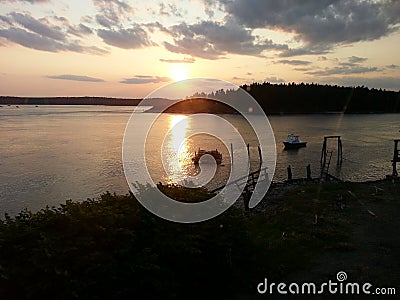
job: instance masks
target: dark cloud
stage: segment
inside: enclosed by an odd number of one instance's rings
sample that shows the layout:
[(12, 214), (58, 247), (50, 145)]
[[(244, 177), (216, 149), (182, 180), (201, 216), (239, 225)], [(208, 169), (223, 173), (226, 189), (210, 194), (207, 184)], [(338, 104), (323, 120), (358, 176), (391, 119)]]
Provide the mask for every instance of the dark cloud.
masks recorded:
[(186, 58), (182, 59), (160, 59), (161, 62), (172, 63), (194, 63), (195, 61), (195, 59), (193, 58)]
[(146, 31), (137, 24), (135, 24), (132, 28), (115, 30), (111, 29), (101, 29), (97, 31), (98, 36), (107, 44), (113, 46), (120, 48), (127, 49), (133, 49), (154, 45), (150, 40)]
[(353, 63), (355, 64), (359, 63), (364, 62), (368, 59), (366, 58), (365, 58), (354, 56), (352, 56), (348, 58), (349, 63)]
[(350, 56), (352, 57), (348, 57), (346, 61), (339, 62), (338, 60), (338, 65), (342, 66), (343, 67), (359, 67), (361, 63), (362, 63), (368, 60), (369, 59), (365, 58), (354, 56)]
[(318, 1), (310, 0), (299, 1), (295, 0), (276, 1), (272, 0), (238, 0), (236, 1), (223, 1), (225, 10), (240, 23), (251, 28), (266, 28), (293, 33), (308, 46), (321, 45), (332, 47), (338, 44), (344, 44), (369, 40), (374, 40), (389, 34), (397, 29), (400, 21), (400, 1), (358, 1), (336, 0), (322, 0)]
[(107, 28), (119, 27), (124, 20), (129, 20), (130, 16), (134, 13), (134, 8), (125, 1), (121, 0), (93, 0), (95, 7), (99, 10), (99, 14), (95, 16), (98, 24)]
[(283, 64), (296, 65), (294, 66), (303, 65), (308, 65), (312, 63), (310, 61), (298, 60), (279, 60), (278, 62)]
[(64, 74), (66, 75), (58, 75), (46, 76), (47, 78), (54, 79), (67, 80), (74, 81), (93, 82), (104, 82), (104, 80), (102, 79), (95, 78), (86, 76), (76, 75)]
[(294, 68), (294, 70), (303, 72), (311, 70), (311, 68)]
[(149, 31), (152, 33), (157, 30), (161, 32), (163, 32), (171, 35), (172, 34), (173, 34), (170, 30), (161, 24), (161, 23), (157, 21), (155, 22), (140, 24), (144, 27)]
[(139, 84), (158, 83), (167, 82), (171, 81), (171, 79), (167, 77), (152, 76), (142, 75), (135, 75), (134, 77), (130, 78), (126, 78), (121, 81), (120, 82), (120, 83), (129, 84)]
[(226, 23), (222, 23), (210, 21), (204, 21), (190, 25), (183, 23), (168, 28), (169, 32), (174, 37), (174, 43), (165, 42), (164, 45), (166, 49), (172, 52), (179, 53), (212, 60), (222, 58), (228, 53), (246, 55), (260, 56), (264, 50), (284, 50), (288, 49), (287, 45), (280, 44), (276, 44), (271, 40), (262, 40), (252, 35), (250, 31), (235, 23), (228, 20)]
[(400, 68), (400, 66), (392, 64), (391, 65), (387, 65), (386, 68), (391, 69), (396, 69)]
[(81, 23), (77, 25), (74, 25), (69, 22), (69, 20), (64, 17), (57, 16), (53, 16), (51, 19), (52, 23), (58, 24), (60, 26), (64, 27), (66, 32), (69, 34), (75, 35), (76, 36), (81, 37), (92, 34), (93, 30), (87, 26)]
[(92, 34), (93, 32), (93, 30), (87, 26), (83, 24), (80, 24), (75, 26), (71, 25), (68, 28), (68, 33), (72, 34), (76, 36), (81, 37)]
[(331, 68), (327, 68), (323, 70), (309, 71), (305, 73), (311, 75), (326, 76), (333, 75), (352, 74), (358, 74), (369, 73), (378, 71), (380, 70), (376, 67), (372, 67), (358, 66), (355, 67), (341, 66)]
[(317, 55), (326, 54), (330, 52), (329, 46), (320, 44), (318, 45), (308, 45), (303, 47), (295, 48), (290, 48), (281, 52), (279, 55), (281, 57), (290, 57), (304, 55)]
[(64, 50), (65, 48), (63, 44), (59, 42), (53, 40), (47, 37), (44, 37), (38, 34), (32, 33), (20, 28), (11, 28), (7, 29), (0, 29), (0, 37), (3, 37), (12, 42), (19, 44), (28, 48), (52, 52), (58, 52)]
[(14, 22), (20, 25), (26, 29), (30, 31), (38, 34), (44, 37), (47, 37), (54, 40), (62, 41), (66, 38), (64, 33), (58, 27), (48, 25), (49, 22), (45, 18), (38, 20), (27, 14), (24, 14), (13, 12), (10, 15)]
[(0, 15), (0, 25), (1, 27), (6, 26), (4, 27), (9, 26), (13, 26), (13, 24), (12, 19), (11, 21), (8, 17)]
[[(101, 55), (107, 53), (107, 51), (94, 46), (82, 46), (79, 40), (71, 39), (69, 33), (77, 36), (88, 33), (91, 29), (81, 24), (77, 26), (71, 25), (66, 18), (59, 17), (35, 19), (31, 15), (18, 13), (13, 12), (6, 16), (1, 16), (0, 21), (0, 37), (7, 39), (9, 41), (20, 45), (29, 48), (43, 51), (54, 52), (68, 51)], [(71, 28), (75, 30), (75, 33), (70, 32)]]

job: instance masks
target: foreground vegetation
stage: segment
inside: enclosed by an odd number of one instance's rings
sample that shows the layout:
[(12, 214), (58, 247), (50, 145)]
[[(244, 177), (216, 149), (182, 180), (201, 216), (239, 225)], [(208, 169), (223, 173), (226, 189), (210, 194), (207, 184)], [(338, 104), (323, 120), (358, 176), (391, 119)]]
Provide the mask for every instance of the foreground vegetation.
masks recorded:
[[(398, 234), (399, 182), (384, 182), (359, 184), (347, 183), (316, 184), (293, 186), (276, 199), (266, 199), (262, 211), (247, 214), (240, 209), (233, 207), (217, 218), (198, 224), (178, 224), (163, 220), (146, 211), (132, 195), (118, 195), (106, 193), (97, 199), (89, 199), (81, 203), (69, 201), (57, 208), (47, 208), (35, 213), (24, 211), (13, 218), (7, 216), (0, 224), (0, 299), (33, 299), (50, 297), (60, 299), (80, 298), (87, 299), (131, 298), (139, 295), (148, 298), (244, 298), (249, 299), (256, 296), (256, 285), (266, 277), (272, 281), (294, 281), (334, 279), (336, 272), (344, 268), (354, 281), (367, 279), (377, 285), (394, 285), (400, 282), (398, 259), (400, 244)], [(180, 187), (169, 186), (169, 195), (179, 196), (188, 192)], [(379, 239), (378, 244), (370, 243)], [(204, 190), (200, 194), (204, 198)]]

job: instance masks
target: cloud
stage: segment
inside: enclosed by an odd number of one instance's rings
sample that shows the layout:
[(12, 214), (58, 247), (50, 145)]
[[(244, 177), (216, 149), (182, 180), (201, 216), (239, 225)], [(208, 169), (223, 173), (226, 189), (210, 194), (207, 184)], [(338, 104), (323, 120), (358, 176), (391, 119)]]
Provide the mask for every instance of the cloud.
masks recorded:
[(297, 48), (290, 48), (281, 52), (279, 55), (281, 57), (290, 57), (304, 55), (317, 55), (326, 54), (330, 52), (329, 46), (320, 44), (318, 45), (309, 45)]
[(318, 1), (308, 0), (303, 1), (291, 0), (282, 1), (268, 0), (239, 0), (235, 1), (224, 1), (224, 8), (227, 13), (241, 24), (251, 28), (265, 28), (293, 33), (307, 46), (324, 45), (328, 47), (333, 47), (338, 44), (345, 44), (378, 39), (400, 29), (397, 25), (400, 21), (400, 1), (358, 1), (336, 0), (322, 0)]
[(65, 34), (58, 28), (51, 26), (45, 23), (48, 23), (46, 19), (38, 20), (27, 14), (24, 14), (13, 12), (10, 15), (15, 23), (19, 24), (26, 29), (30, 31), (38, 34), (44, 37), (48, 37), (48, 38), (56, 40), (61, 41), (65, 40)]
[(0, 29), (0, 37), (3, 37), (12, 42), (19, 44), (28, 48), (52, 52), (56, 52), (60, 51), (64, 49), (64, 45), (47, 37), (44, 37), (38, 34), (35, 34), (19, 28), (12, 28), (8, 29)]
[(350, 56), (352, 57), (348, 57), (346, 61), (339, 62), (339, 60), (338, 59), (338, 63), (340, 66), (349, 67), (359, 67), (361, 63), (366, 61), (369, 59), (355, 56)]
[(368, 59), (366, 58), (365, 58), (354, 56), (352, 56), (348, 58), (349, 63), (353, 63), (355, 64), (359, 63), (364, 62)]
[(170, 30), (161, 24), (160, 22), (156, 21), (157, 22), (153, 22), (142, 24), (142, 26), (147, 28), (150, 32), (155, 32), (153, 31), (158, 30), (165, 33), (170, 34), (171, 34)]
[(268, 77), (264, 79), (265, 82), (276, 83), (283, 83), (286, 81), (282, 78), (280, 78), (273, 76), (269, 77)]
[(335, 84), (347, 86), (363, 86), (361, 85), (367, 86), (371, 88), (379, 88), (400, 91), (400, 77), (381, 77), (383, 76), (366, 78), (367, 77), (355, 77), (345, 76), (343, 77), (329, 77), (324, 79), (324, 82), (331, 84)]
[(56, 75), (46, 76), (47, 78), (54, 79), (67, 80), (74, 81), (93, 82), (104, 82), (104, 80), (102, 79), (95, 78), (86, 76), (76, 75), (64, 74), (66, 75)]
[(376, 67), (369, 67), (359, 66), (355, 67), (341, 66), (331, 68), (327, 68), (323, 70), (311, 71), (306, 72), (306, 74), (312, 75), (325, 76), (333, 75), (346, 74), (356, 74), (369, 73), (378, 71), (380, 70)]
[(8, 3), (20, 1), (21, 2), (27, 2), (33, 4), (38, 4), (47, 3), (51, 1), (52, 0), (0, 0), (0, 4), (2, 2), (10, 2)]
[(279, 60), (278, 62), (283, 64), (296, 65), (294, 66), (303, 65), (308, 65), (312, 63), (310, 61), (298, 60)]
[(276, 44), (271, 40), (262, 40), (252, 35), (250, 30), (246, 29), (232, 21), (228, 20), (224, 23), (209, 21), (202, 21), (198, 23), (189, 25), (185, 23), (172, 26), (167, 29), (174, 39), (174, 43), (164, 42), (165, 48), (172, 52), (190, 55), (196, 57), (213, 60), (222, 58), (229, 53), (234, 54), (258, 56), (265, 50), (284, 50), (288, 49), (287, 45), (280, 44)]
[(311, 68), (294, 68), (294, 70), (303, 72), (311, 70)]
[(150, 40), (148, 35), (145, 30), (141, 28), (138, 24), (134, 24), (133, 28), (115, 30), (111, 29), (110, 30), (106, 29), (101, 29), (97, 31), (98, 36), (107, 44), (113, 46), (124, 49), (133, 49), (154, 45)]
[(160, 59), (161, 62), (172, 63), (194, 63), (195, 61), (195, 59), (193, 58), (186, 58), (182, 59)]
[(80, 45), (76, 42), (70, 42), (62, 43), (41, 35), (29, 32), (23, 29), (17, 28), (11, 28), (7, 29), (0, 29), (0, 37), (5, 38), (10, 41), (16, 43), (25, 47), (37, 50), (52, 52), (70, 51), (73, 52), (94, 54), (98, 55), (102, 55), (108, 53), (107, 51), (97, 47), (93, 46), (88, 47)]
[(158, 83), (167, 82), (171, 81), (171, 79), (167, 77), (152, 76), (142, 75), (135, 75), (134, 77), (128, 78), (123, 79), (120, 83), (129, 84), (139, 84)]
[(115, 26), (116, 27), (120, 27), (122, 22), (129, 19), (129, 18), (134, 12), (134, 8), (126, 2), (122, 0), (93, 0), (93, 3), (98, 10), (99, 10), (99, 14), (96, 15), (96, 20), (98, 24), (102, 26), (110, 29)]
[(68, 20), (62, 17), (53, 17), (37, 19), (28, 14), (12, 12), (6, 16), (0, 16), (0, 37), (12, 42), (28, 48), (44, 51), (53, 52), (69, 51), (74, 52), (101, 55), (108, 53), (107, 51), (95, 46), (83, 46), (79, 40), (70, 38), (70, 34), (77, 36), (88, 34), (91, 29), (84, 25), (80, 24), (76, 26), (70, 24)]
[(159, 3), (159, 15), (164, 16), (169, 16), (182, 17), (185, 13), (174, 4), (168, 3), (170, 4)]
[(386, 68), (391, 69), (396, 69), (400, 68), (400, 66), (393, 64), (389, 65), (387, 65)]

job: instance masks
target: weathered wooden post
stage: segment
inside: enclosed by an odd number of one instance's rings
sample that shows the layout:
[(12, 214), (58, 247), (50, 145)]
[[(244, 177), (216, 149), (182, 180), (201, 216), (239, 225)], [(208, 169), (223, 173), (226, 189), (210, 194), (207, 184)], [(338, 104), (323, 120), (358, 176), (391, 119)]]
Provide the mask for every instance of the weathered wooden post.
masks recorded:
[(392, 176), (394, 177), (398, 177), (397, 164), (397, 162), (400, 162), (400, 149), (399, 151), (398, 146), (400, 139), (395, 139), (394, 142), (394, 149), (392, 163), (393, 169)]
[(292, 170), (290, 164), (287, 168), (288, 177), (288, 181), (291, 181), (292, 179)]
[(231, 150), (231, 163), (233, 166), (234, 158), (233, 149), (233, 145), (231, 142), (230, 146)]
[(311, 167), (309, 163), (306, 168), (307, 178), (307, 180), (311, 180), (312, 179), (311, 174)]
[(247, 184), (244, 189), (242, 194), (244, 202), (244, 207), (246, 212), (249, 212), (249, 202), (251, 197), (251, 193)]
[(337, 165), (341, 165), (343, 160), (342, 153), (342, 143), (341, 138), (340, 136), (336, 137), (338, 138), (338, 150)]
[(324, 137), (324, 140), (321, 152), (321, 156), (320, 161), (321, 167), (324, 166), (325, 166), (326, 162), (326, 155), (327, 141), (327, 137)]
[(260, 146), (258, 146), (259, 161), (259, 168), (260, 170), (263, 162), (262, 158), (262, 154)]

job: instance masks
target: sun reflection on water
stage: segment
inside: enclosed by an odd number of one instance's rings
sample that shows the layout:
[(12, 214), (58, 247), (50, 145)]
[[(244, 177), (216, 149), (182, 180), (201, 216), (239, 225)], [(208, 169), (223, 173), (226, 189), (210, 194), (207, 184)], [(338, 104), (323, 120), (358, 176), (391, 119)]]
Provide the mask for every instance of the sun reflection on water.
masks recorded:
[(188, 133), (190, 126), (186, 116), (182, 115), (169, 115), (168, 125), (170, 129), (170, 133), (164, 142), (165, 143), (166, 151), (165, 150), (166, 155), (167, 165), (169, 175), (167, 181), (171, 183), (180, 181), (184, 179), (188, 175), (193, 168), (191, 159), (192, 153), (191, 148), (191, 143), (189, 139), (187, 139)]

